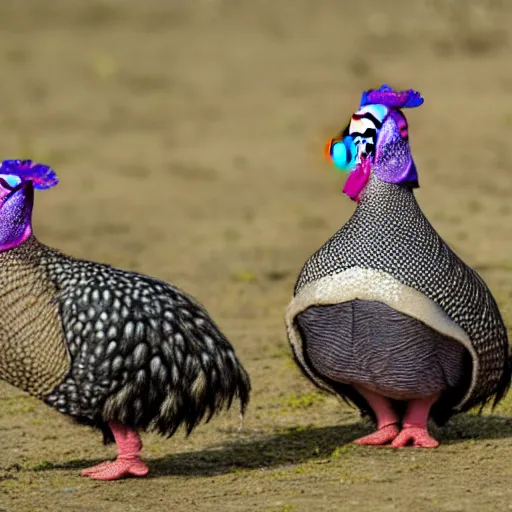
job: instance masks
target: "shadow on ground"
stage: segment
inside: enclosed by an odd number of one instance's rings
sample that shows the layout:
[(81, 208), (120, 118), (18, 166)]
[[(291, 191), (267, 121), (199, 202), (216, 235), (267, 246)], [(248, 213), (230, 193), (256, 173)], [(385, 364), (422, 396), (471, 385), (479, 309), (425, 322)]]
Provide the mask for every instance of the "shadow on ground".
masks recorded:
[[(352, 440), (371, 432), (372, 426), (365, 422), (359, 422), (354, 424), (316, 428), (292, 428), (271, 437), (232, 443), (201, 451), (180, 453), (160, 458), (148, 459), (152, 469), (151, 476), (156, 477), (165, 475), (198, 476), (208, 477), (243, 470), (278, 467), (284, 465), (304, 463), (311, 460), (329, 458), (335, 450), (345, 446), (347, 450), (368, 450), (349, 444)], [(451, 423), (445, 427), (434, 430), (434, 434), (445, 446), (469, 439), (479, 441), (512, 437), (512, 420), (499, 416), (485, 416), (467, 415), (453, 419)], [(87, 467), (102, 461), (98, 460), (75, 460), (67, 463), (53, 465), (38, 469), (43, 470), (55, 469), (76, 470)]]

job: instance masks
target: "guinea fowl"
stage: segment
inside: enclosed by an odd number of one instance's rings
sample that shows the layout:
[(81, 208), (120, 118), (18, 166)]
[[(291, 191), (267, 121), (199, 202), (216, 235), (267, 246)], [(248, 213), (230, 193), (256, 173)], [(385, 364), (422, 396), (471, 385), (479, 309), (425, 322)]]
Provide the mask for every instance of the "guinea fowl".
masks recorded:
[(145, 275), (116, 269), (107, 265), (72, 258), (39, 242), (33, 234), (31, 223), (34, 189), (52, 188), (58, 181), (54, 171), (46, 166), (29, 161), (10, 160), (2, 162), (0, 170), (0, 378), (38, 398), (81, 423), (103, 430), (105, 444), (115, 441), (118, 451), (117, 459), (85, 470), (81, 473), (95, 480), (113, 480), (126, 476), (145, 476), (149, 470), (140, 457), (142, 445), (137, 429), (151, 429), (169, 437), (183, 424), (188, 435), (202, 419), (209, 421), (215, 413), (230, 406), (235, 398), (239, 398), (242, 415), (249, 400), (250, 381), (233, 348), (201, 305), (176, 287)]
[(421, 106), (423, 99), (417, 91), (394, 91), (385, 84), (379, 89), (363, 92), (360, 107), (345, 130), (327, 144), (327, 155), (340, 168), (350, 173), (343, 191), (358, 204), (350, 220), (305, 263), (294, 289), (294, 296), (286, 311), (287, 332), (294, 356), (301, 369), (317, 386), (355, 404), (364, 416), (369, 415), (377, 424), (377, 431), (354, 442), (363, 445), (377, 445), (435, 447), (440, 443), (427, 432), (429, 418), (442, 426), (455, 414), (492, 401), (497, 404), (507, 391), (511, 376), (510, 352), (506, 329), (496, 303), (483, 280), (456, 255), (440, 237), (421, 211), (413, 192), (418, 185), (418, 176), (409, 146), (407, 121), (401, 109)]

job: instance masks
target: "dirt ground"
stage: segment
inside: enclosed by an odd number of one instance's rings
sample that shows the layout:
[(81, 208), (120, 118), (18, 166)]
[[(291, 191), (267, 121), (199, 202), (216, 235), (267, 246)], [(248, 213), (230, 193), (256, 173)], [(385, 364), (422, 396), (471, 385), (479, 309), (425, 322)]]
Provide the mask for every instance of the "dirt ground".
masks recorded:
[(241, 432), (235, 409), (198, 428), (189, 439), (180, 431), (171, 441), (145, 434), (145, 456), (152, 470), (149, 478), (100, 484), (78, 476), (80, 469), (114, 455), (114, 447), (105, 448), (96, 432), (72, 424), (68, 419), (5, 384), (0, 384), (0, 511), (7, 512), (186, 511), (499, 511), (512, 509), (512, 394), (494, 411), (457, 417), (444, 429), (435, 431), (443, 445), (435, 451), (375, 449), (352, 446), (348, 441), (371, 430), (352, 409), (315, 391), (291, 362), (282, 318), (301, 264), (350, 216), (355, 205), (342, 195), (343, 177), (323, 160), (323, 145), (357, 108), (361, 90), (383, 84), (420, 90), (427, 100), (422, 108), (409, 113), (411, 141), (422, 183), (417, 198), (434, 226), (453, 248), (485, 278), (512, 328), (512, 155), (509, 142), (512, 131), (512, 69), (510, 65), (512, 6), (508, 1), (387, 1), (337, 2), (333, 0), (91, 0), (1, 0), (0, 5), (1, 124), (0, 151), (2, 158), (29, 157), (53, 165), (62, 181), (56, 189), (37, 193), (34, 230), (40, 239), (71, 254), (147, 273), (176, 283), (203, 301), (229, 338), (252, 376), (253, 398)]

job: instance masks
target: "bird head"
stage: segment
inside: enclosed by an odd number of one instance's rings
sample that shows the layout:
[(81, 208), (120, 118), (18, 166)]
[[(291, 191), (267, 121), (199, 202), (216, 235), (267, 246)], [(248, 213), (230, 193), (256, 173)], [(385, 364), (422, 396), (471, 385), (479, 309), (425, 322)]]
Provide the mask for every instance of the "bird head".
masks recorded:
[(418, 92), (413, 90), (403, 91), (395, 91), (385, 84), (378, 89), (363, 92), (359, 110), (353, 114), (347, 127), (336, 137), (327, 142), (326, 155), (340, 170), (350, 173), (343, 191), (354, 200), (358, 202), (372, 172), (380, 180), (413, 188), (418, 187), (418, 178), (416, 169), (409, 147), (407, 120), (401, 109), (418, 107), (425, 101)]
[(19, 245), (31, 235), (32, 231), (31, 221), (33, 204), (34, 189), (44, 189), (52, 187), (58, 183), (58, 179), (55, 173), (50, 167), (27, 160), (5, 160), (0, 165), (0, 251), (6, 250)]

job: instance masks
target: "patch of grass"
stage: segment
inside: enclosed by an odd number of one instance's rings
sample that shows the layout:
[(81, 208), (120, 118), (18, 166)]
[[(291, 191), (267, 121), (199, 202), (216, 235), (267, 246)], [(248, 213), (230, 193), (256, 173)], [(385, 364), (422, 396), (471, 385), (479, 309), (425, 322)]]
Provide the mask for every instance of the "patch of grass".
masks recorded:
[(242, 269), (244, 270), (239, 270), (234, 272), (232, 275), (232, 279), (237, 282), (252, 283), (257, 282), (258, 279), (255, 273), (250, 270), (246, 269)]
[(54, 470), (73, 470), (82, 469), (94, 465), (95, 461), (84, 459), (72, 459), (61, 462), (54, 462), (45, 460), (29, 468), (29, 470), (37, 472), (41, 471)]
[(313, 428), (315, 428), (311, 425), (299, 425), (301, 426), (292, 427), (288, 427), (280, 428), (276, 429), (276, 433), (281, 434), (293, 435), (300, 434), (304, 434), (308, 432)]
[(250, 468), (236, 467), (238, 466), (232, 466), (230, 472), (235, 475), (238, 476), (245, 476), (249, 474), (254, 470)]
[(348, 471), (345, 471), (340, 474), (340, 480), (339, 480), (341, 484), (348, 484), (348, 485), (356, 483), (365, 483), (371, 481), (371, 477), (365, 474), (352, 473)]
[(311, 466), (307, 465), (302, 465), (297, 467), (296, 467), (293, 472), (296, 474), (302, 474), (311, 472), (313, 469)]
[(280, 340), (270, 345), (271, 349), (269, 352), (269, 357), (279, 359), (283, 358), (287, 359), (291, 358), (291, 349), (288, 343), (283, 342)]
[[(512, 393), (509, 392), (499, 404), (493, 412), (495, 414), (504, 414), (508, 416), (512, 415)], [(492, 407), (488, 406), (483, 410), (487, 413), (491, 413), (491, 408)], [(476, 414), (475, 410), (472, 414)]]
[[(10, 489), (14, 489), (15, 488), (20, 487), (20, 483), (17, 479), (13, 478), (11, 479), (6, 479), (2, 481), (2, 489), (4, 492)], [(26, 486), (23, 484), (24, 489)]]
[(306, 409), (314, 405), (319, 404), (325, 401), (326, 397), (325, 395), (321, 393), (316, 391), (312, 391), (312, 392), (300, 394), (294, 393), (290, 394), (285, 397), (281, 398), (281, 403), (284, 407), (288, 409), (295, 410)]
[(31, 467), (30, 469), (37, 472), (40, 471), (44, 471), (52, 469), (55, 469), (56, 467), (54, 463), (50, 461), (44, 461), (42, 462), (37, 464)]
[(334, 449), (330, 456), (330, 459), (333, 460), (338, 458), (343, 455), (345, 455), (353, 452), (356, 448), (356, 446), (352, 444), (345, 444)]
[(71, 487), (74, 480), (75, 476), (71, 477), (65, 474), (59, 473), (61, 474), (51, 474), (51, 478), (46, 480), (48, 485), (54, 489), (62, 491), (60, 492), (72, 493), (76, 488)]
[(0, 399), (0, 417), (33, 412), (38, 404), (37, 400), (31, 397), (27, 396), (14, 396), (12, 397), (4, 397)]

